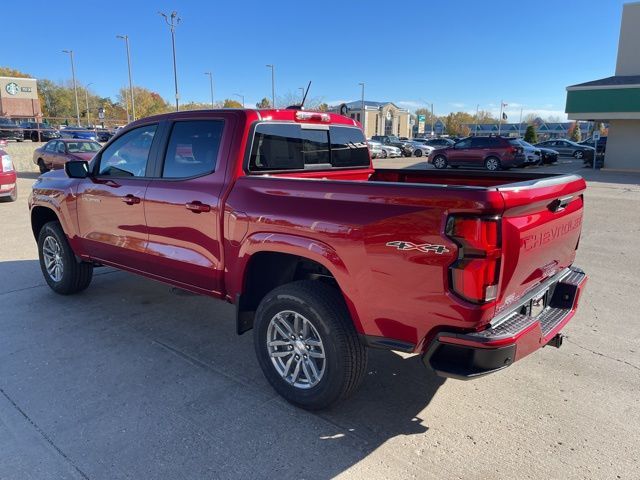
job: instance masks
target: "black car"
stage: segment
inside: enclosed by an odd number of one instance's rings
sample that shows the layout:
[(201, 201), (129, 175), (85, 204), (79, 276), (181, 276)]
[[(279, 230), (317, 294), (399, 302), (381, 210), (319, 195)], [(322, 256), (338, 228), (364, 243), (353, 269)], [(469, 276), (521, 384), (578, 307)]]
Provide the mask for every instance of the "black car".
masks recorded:
[(46, 142), (50, 140), (60, 138), (59, 132), (49, 124), (46, 124), (34, 122), (24, 122), (20, 125), (24, 132), (23, 138), (26, 140), (30, 140), (34, 142)]
[(24, 133), (22, 129), (13, 121), (7, 118), (0, 118), (0, 139), (11, 140), (15, 140), (18, 142), (24, 141)]
[(541, 159), (540, 164), (549, 164), (556, 163), (559, 157), (559, 153), (553, 149), (541, 147), (537, 147), (541, 154)]

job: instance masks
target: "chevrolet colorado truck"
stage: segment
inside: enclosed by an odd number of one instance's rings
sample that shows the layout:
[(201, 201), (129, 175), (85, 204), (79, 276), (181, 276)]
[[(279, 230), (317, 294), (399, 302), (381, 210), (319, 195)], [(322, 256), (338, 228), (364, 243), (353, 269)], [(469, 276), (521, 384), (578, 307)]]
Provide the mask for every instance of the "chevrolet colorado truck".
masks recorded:
[(373, 169), (364, 135), (356, 122), (340, 115), (300, 110), (228, 110), (178, 112), (137, 120), (123, 129), (89, 161), (69, 161), (63, 169), (43, 174), (34, 185), (28, 202), (43, 275), (52, 290), (65, 296), (88, 288), (94, 267), (108, 265), (235, 304), (237, 333), (253, 329), (254, 347), (261, 368), (274, 389), (292, 403), (310, 409), (325, 408), (351, 395), (365, 375), (368, 346), (419, 354), (426, 366), (445, 378), (470, 379), (502, 369), (546, 345), (561, 346), (561, 331), (574, 314), (587, 276), (573, 264), (581, 233), (585, 181), (579, 176), (532, 173)]

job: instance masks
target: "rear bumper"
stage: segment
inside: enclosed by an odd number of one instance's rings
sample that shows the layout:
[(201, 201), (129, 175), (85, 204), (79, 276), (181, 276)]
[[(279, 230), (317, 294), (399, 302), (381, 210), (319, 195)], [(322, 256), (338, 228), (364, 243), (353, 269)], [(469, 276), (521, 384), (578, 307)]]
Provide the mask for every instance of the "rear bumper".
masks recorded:
[[(571, 267), (561, 273), (553, 283), (543, 285), (540, 289), (525, 297), (525, 301), (505, 315), (501, 314), (488, 328), (482, 331), (465, 333), (449, 332), (440, 332), (431, 343), (423, 356), (423, 362), (440, 376), (467, 380), (498, 371), (549, 343), (559, 346), (560, 340), (557, 336), (561, 330), (571, 319), (575, 313), (581, 292), (587, 281), (587, 275), (579, 268)], [(528, 297), (535, 297), (548, 291), (548, 302), (544, 310), (534, 318), (526, 314)]]

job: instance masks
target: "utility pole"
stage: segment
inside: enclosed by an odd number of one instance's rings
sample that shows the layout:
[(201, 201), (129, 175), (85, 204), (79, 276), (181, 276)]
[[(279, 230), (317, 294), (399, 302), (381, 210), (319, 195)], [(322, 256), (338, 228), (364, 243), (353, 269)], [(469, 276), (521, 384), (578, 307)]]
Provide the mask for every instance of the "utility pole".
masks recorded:
[(90, 125), (90, 115), (89, 111), (88, 92), (88, 87), (94, 83), (90, 83), (85, 86), (85, 99), (86, 103), (87, 121), (87, 127), (91, 126)]
[(72, 72), (72, 77), (75, 99), (76, 110), (77, 116), (77, 125), (80, 126), (80, 119), (79, 106), (77, 88), (75, 73), (73, 50), (63, 50), (63, 53), (66, 53), (70, 55), (71, 66)]
[(358, 83), (361, 87), (361, 98), (362, 120), (362, 128), (365, 135), (366, 136), (366, 122), (365, 101), (365, 83), (363, 82)]
[(132, 75), (131, 64), (129, 43), (129, 39), (128, 35), (118, 35), (115, 37), (121, 39), (125, 40), (127, 57), (128, 70), (129, 86), (131, 101), (131, 110), (132, 116), (131, 114), (132, 121), (136, 121), (134, 94), (132, 80)]
[(211, 106), (213, 110), (214, 107), (214, 90), (213, 83), (212, 72), (204, 72), (205, 75), (209, 76), (210, 86), (211, 102)]
[(271, 76), (272, 96), (272, 108), (276, 109), (275, 96), (275, 67), (273, 64), (269, 64), (265, 66), (271, 69)]
[(232, 95), (239, 97), (241, 99), (242, 103), (242, 107), (245, 108), (245, 96), (241, 94), (235, 93)]
[(164, 19), (166, 23), (170, 28), (172, 40), (173, 62), (175, 93), (176, 111), (179, 111), (179, 97), (178, 84), (177, 73), (176, 60), (175, 37), (175, 27), (180, 23), (181, 19), (176, 15), (178, 15), (176, 11), (173, 11), (169, 16), (162, 12), (158, 12)]

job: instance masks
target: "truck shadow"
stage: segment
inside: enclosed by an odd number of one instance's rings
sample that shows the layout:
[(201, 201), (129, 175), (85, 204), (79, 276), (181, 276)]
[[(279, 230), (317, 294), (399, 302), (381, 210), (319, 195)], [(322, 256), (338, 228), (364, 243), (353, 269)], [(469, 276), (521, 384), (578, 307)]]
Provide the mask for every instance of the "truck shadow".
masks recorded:
[[(13, 279), (0, 290), (3, 312), (0, 318), (0, 388), (23, 410), (37, 428), (56, 444), (64, 445), (63, 451), (90, 478), (119, 478), (122, 471), (135, 478), (329, 478), (347, 471), (389, 440), (397, 436), (428, 435), (429, 419), (426, 410), (444, 380), (432, 375), (417, 357), (370, 349), (368, 370), (362, 386), (352, 398), (325, 412), (308, 412), (288, 404), (272, 391), (255, 361), (251, 333), (236, 337), (233, 306), (208, 298), (183, 294), (165, 285), (109, 268), (96, 268), (93, 283), (84, 293), (65, 297), (52, 293), (42, 278), (37, 260), (0, 262), (0, 278)], [(162, 445), (163, 458), (161, 463), (152, 445)], [(5, 413), (0, 408), (0, 424)], [(37, 464), (37, 457), (27, 461)]]

